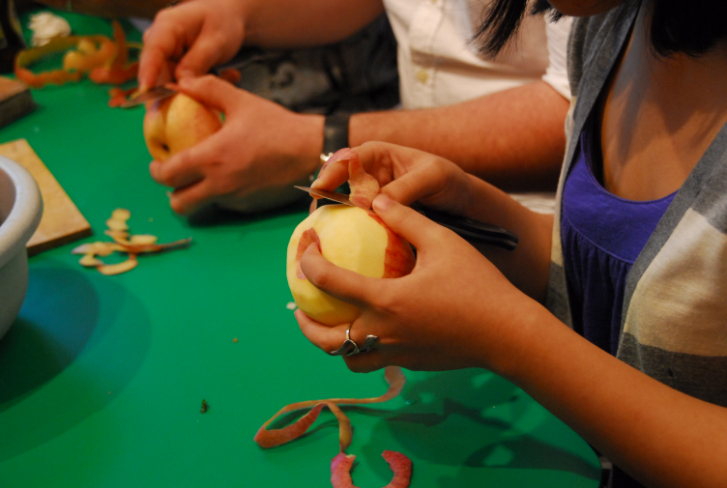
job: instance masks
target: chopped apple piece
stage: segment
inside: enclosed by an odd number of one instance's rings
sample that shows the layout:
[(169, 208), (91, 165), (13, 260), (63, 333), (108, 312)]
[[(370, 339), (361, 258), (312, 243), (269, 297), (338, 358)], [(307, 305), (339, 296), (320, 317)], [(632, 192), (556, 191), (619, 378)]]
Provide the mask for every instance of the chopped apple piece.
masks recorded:
[(133, 245), (148, 245), (156, 243), (158, 239), (156, 236), (152, 235), (145, 234), (143, 235), (132, 235), (128, 241)]
[(105, 265), (101, 260), (97, 259), (93, 253), (84, 254), (84, 255), (79, 261), (80, 264), (86, 267), (92, 267)]
[(115, 220), (120, 220), (125, 221), (129, 220), (130, 216), (131, 215), (129, 210), (121, 208), (120, 208), (113, 210), (111, 218)]
[(135, 254), (130, 254), (127, 260), (120, 263), (115, 264), (111, 265), (102, 265), (97, 267), (97, 270), (101, 273), (105, 275), (114, 275), (122, 273), (129, 271), (139, 265)]
[[(114, 242), (98, 242), (82, 244), (72, 250), (72, 254), (84, 254), (79, 263), (88, 267), (96, 267), (101, 274), (110, 275), (120, 274), (138, 266), (137, 255), (141, 253), (156, 253), (186, 246), (191, 242), (191, 238), (176, 241), (164, 244), (157, 244), (158, 237), (152, 235), (142, 234), (129, 236), (127, 221), (130, 217), (130, 212), (125, 209), (116, 209), (106, 223), (110, 228), (104, 232), (113, 238)], [(107, 265), (95, 256), (107, 256), (116, 251), (123, 252), (129, 255), (127, 260), (117, 264)]]
[(113, 219), (107, 219), (106, 223), (110, 230), (117, 231), (124, 231), (128, 230), (128, 226), (125, 220), (119, 220), (111, 218)]

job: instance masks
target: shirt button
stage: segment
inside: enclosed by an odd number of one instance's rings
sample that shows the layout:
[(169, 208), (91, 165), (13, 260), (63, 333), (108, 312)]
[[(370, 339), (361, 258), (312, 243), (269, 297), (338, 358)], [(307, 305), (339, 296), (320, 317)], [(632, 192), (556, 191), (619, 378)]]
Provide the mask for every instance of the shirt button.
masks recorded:
[(429, 79), (429, 74), (423, 69), (422, 69), (417, 72), (416, 77), (418, 81), (422, 83), (426, 83)]

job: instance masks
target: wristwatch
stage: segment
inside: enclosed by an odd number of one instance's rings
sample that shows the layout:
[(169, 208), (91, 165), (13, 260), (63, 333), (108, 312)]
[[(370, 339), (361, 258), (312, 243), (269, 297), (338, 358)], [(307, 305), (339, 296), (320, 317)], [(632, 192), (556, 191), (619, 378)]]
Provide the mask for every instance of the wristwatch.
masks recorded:
[(334, 153), (340, 149), (345, 148), (349, 146), (349, 122), (351, 115), (350, 113), (335, 113), (325, 117), (324, 129), (323, 148), (321, 158), (324, 162)]

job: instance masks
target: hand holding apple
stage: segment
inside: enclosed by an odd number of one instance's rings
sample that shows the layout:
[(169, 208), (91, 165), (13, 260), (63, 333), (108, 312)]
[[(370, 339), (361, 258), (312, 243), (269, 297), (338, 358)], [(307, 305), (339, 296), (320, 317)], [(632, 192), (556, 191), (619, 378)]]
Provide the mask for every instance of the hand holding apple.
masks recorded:
[(385, 226), (372, 211), (341, 205), (327, 205), (316, 210), (297, 226), (289, 242), (287, 254), (287, 279), (295, 301), (299, 308), (316, 321), (331, 326), (352, 322), (360, 312), (355, 305), (341, 301), (325, 293), (311, 284), (301, 270), (300, 260), (309, 245), (315, 244), (325, 258), (336, 265), (364, 276), (375, 278), (393, 278), (409, 274), (414, 267), (415, 259), (411, 246)]
[(151, 177), (158, 183), (174, 189), (169, 203), (175, 212), (185, 214), (205, 205), (212, 204), (235, 211), (250, 212), (272, 208), (305, 198), (305, 194), (292, 186), (310, 183), (309, 176), (319, 168), (324, 118), (319, 115), (294, 113), (275, 103), (247, 92), (213, 75), (208, 75), (198, 78), (180, 80), (178, 86), (181, 91), (211, 109), (224, 113), (225, 121), (219, 130), (197, 144), (170, 157), (165, 162), (155, 161), (150, 164)]
[(222, 127), (221, 114), (182, 92), (175, 95), (148, 103), (143, 124), (143, 131), (148, 150), (154, 159), (161, 162), (167, 161), (170, 157), (203, 141), (216, 132)]
[[(301, 270), (313, 286), (347, 304), (354, 305), (360, 311), (351, 328), (351, 339), (362, 344), (366, 335), (377, 335), (379, 339), (376, 350), (344, 358), (348, 368), (358, 372), (369, 372), (392, 364), (415, 370), (443, 370), (470, 367), (483, 367), (498, 372), (507, 372), (524, 359), (518, 349), (527, 336), (531, 319), (548, 311), (519, 291), (479, 252), (451, 231), (432, 222), (410, 208), (400, 205), (381, 193), (374, 202), (374, 211), (391, 230), (412, 244), (417, 249), (417, 262), (411, 273), (398, 279), (376, 279), (363, 276), (334, 265), (314, 245), (307, 248), (300, 261)], [(338, 349), (346, 336), (347, 324), (331, 327), (313, 319), (301, 310), (295, 314), (303, 333), (312, 343), (327, 353)]]

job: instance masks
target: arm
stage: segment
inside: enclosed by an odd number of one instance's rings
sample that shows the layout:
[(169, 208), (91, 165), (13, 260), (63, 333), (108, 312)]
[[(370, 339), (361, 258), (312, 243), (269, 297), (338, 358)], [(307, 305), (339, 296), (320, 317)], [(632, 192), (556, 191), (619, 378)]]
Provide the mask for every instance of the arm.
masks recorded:
[(121, 0), (113, 1), (91, 0), (41, 0), (38, 2), (53, 7), (60, 10), (66, 10), (95, 16), (111, 18), (136, 17), (151, 19), (160, 10), (172, 4), (169, 0)]
[(383, 12), (382, 0), (322, 0), (314, 2), (302, 2), (295, 0), (189, 0), (171, 8), (163, 9), (157, 14), (151, 28), (144, 34), (144, 48), (140, 60), (139, 79), (141, 87), (146, 88), (168, 81), (172, 73), (178, 79), (206, 74), (212, 66), (230, 60), (244, 43), (266, 47), (296, 47), (323, 44), (340, 40), (362, 28)]
[(641, 373), (590, 343), (542, 310), (532, 316), (524, 326), (519, 343), (510, 351), (513, 355), (507, 367), (500, 372), (519, 386), (627, 472), (647, 486), (670, 487), (723, 487), (727, 476), (727, 466), (723, 461), (727, 453), (727, 410), (679, 392)]
[(524, 86), (488, 95), (454, 105), (430, 109), (395, 111), (357, 114), (351, 118), (349, 142), (352, 147), (368, 141), (384, 141), (419, 149), (439, 155), (456, 163), (466, 171), (482, 178), (507, 191), (550, 190), (555, 188), (565, 148), (564, 124), (569, 102), (549, 85), (541, 80)]
[[(344, 358), (351, 370), (365, 372), (393, 364), (416, 370), (439, 370), (472, 367), (486, 368), (514, 382), (627, 472), (649, 487), (722, 487), (727, 476), (727, 409), (685, 395), (647, 376), (596, 347), (552, 316), (544, 307), (515, 289), (485, 258), (472, 250), (460, 239), (411, 210), (379, 196), (373, 208), (387, 225), (418, 248), (417, 264), (411, 275), (394, 279), (375, 279), (362, 277), (329, 264), (312, 245), (300, 261), (305, 275), (318, 287), (335, 296), (357, 305), (362, 311), (351, 328), (351, 338), (358, 342), (371, 333), (380, 337), (375, 350)], [(335, 350), (343, 341), (348, 324), (331, 328), (315, 323), (299, 311), (295, 313), (303, 334), (324, 351)]]

